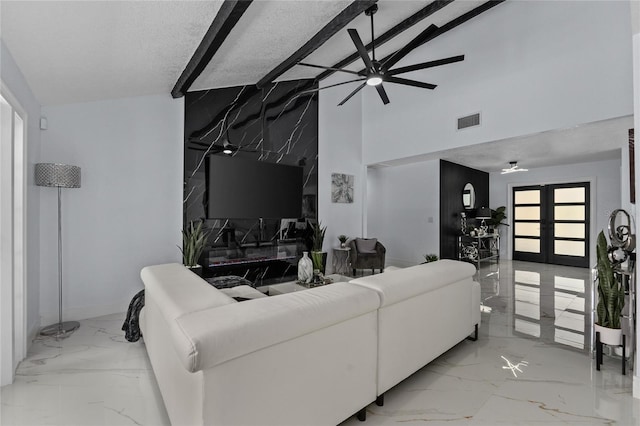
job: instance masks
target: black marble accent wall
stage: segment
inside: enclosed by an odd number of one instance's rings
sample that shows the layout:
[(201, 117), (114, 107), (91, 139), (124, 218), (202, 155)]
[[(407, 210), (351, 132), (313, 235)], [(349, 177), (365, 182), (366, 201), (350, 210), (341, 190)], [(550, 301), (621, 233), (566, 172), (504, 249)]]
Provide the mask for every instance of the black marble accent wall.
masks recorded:
[[(208, 213), (207, 166), (209, 156), (226, 156), (223, 151), (226, 147), (232, 151), (230, 156), (275, 163), (303, 166), (304, 182), (302, 211), (305, 218), (315, 218), (317, 206), (318, 105), (317, 92), (309, 91), (317, 87), (311, 79), (273, 83), (261, 90), (252, 85), (186, 93), (185, 97), (184, 182), (184, 223), (205, 218), (207, 226), (213, 230), (210, 242), (214, 245), (223, 244), (223, 239), (232, 238), (239, 243), (250, 243), (258, 241), (273, 241), (280, 228), (280, 220), (272, 219), (264, 221), (262, 234), (258, 232), (258, 222), (254, 219), (210, 217)], [(227, 235), (230, 228), (234, 235)], [(226, 186), (234, 182), (224, 182)]]
[[(444, 259), (457, 259), (457, 237), (461, 234), (460, 219), (460, 213), (465, 211), (470, 218), (474, 218), (478, 207), (489, 207), (489, 173), (447, 161), (441, 159), (440, 164), (440, 257)], [(474, 186), (475, 194), (475, 208), (468, 210), (463, 208), (462, 192), (466, 183), (470, 183)]]

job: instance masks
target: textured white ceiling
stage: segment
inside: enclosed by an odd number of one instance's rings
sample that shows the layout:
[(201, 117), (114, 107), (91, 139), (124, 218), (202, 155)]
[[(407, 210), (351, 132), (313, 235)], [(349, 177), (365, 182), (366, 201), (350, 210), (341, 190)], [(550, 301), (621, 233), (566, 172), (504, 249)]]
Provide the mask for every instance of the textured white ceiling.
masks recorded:
[(206, 69), (191, 87), (190, 91), (221, 87), (225, 87), (254, 84), (301, 47), (346, 7), (350, 4), (352, 0), (308, 0), (306, 1), (254, 1), (233, 29)]
[(19, 66), (38, 100), (44, 105), (69, 103), (150, 94), (169, 93), (204, 35), (220, 7), (223, 1), (13, 1), (1, 0), (0, 5), (0, 36)]
[[(151, 94), (169, 94), (222, 4), (222, 0), (210, 1), (23, 1), (1, 0), (0, 5), (0, 35), (22, 71), (39, 101), (44, 105), (58, 104)], [(255, 0), (242, 17), (205, 70), (192, 86), (190, 91), (255, 83), (298, 49), (347, 6), (352, 0)], [(356, 27), (366, 45), (370, 40), (370, 18), (362, 14), (304, 60), (319, 65), (330, 66), (353, 53), (355, 49), (345, 29)], [(431, 23), (441, 25), (484, 2), (475, 0), (457, 0), (377, 49), (377, 57), (382, 57), (400, 48)], [(376, 37), (428, 4), (431, 0), (379, 0), (379, 12), (375, 16), (375, 33)], [(316, 77), (321, 71), (296, 65), (277, 80), (286, 80)], [(348, 68), (358, 70), (363, 67), (359, 60)], [(450, 55), (464, 53), (462, 49)]]

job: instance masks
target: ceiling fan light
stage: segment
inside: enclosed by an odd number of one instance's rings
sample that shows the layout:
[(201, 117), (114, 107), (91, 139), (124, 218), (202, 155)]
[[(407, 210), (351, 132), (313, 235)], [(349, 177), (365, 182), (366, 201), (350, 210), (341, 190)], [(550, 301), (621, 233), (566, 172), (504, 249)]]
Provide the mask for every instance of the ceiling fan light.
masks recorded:
[(227, 155), (230, 155), (234, 152), (231, 149), (227, 148), (225, 148), (222, 152)]
[(376, 74), (373, 74), (369, 76), (366, 81), (366, 84), (370, 86), (376, 86), (380, 85), (383, 81), (382, 77), (380, 75)]

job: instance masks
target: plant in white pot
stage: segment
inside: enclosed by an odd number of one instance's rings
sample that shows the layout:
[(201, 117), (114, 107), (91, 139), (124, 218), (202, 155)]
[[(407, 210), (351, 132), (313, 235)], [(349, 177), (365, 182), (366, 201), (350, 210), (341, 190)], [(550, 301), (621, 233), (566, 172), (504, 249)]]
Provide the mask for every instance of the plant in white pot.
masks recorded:
[(200, 221), (196, 226), (192, 221), (187, 228), (182, 230), (183, 240), (183, 247), (179, 248), (183, 256), (183, 264), (188, 268), (198, 275), (202, 275), (202, 266), (198, 264), (199, 259), (206, 244), (209, 233), (205, 232), (203, 229), (203, 222)]
[(611, 345), (621, 345), (622, 338), (621, 321), (621, 313), (624, 306), (624, 299), (625, 295), (622, 283), (614, 271), (612, 264), (608, 256), (608, 247), (606, 238), (603, 231), (598, 234), (597, 242), (598, 302), (596, 309), (597, 318), (595, 326), (595, 331), (600, 333), (600, 342)]

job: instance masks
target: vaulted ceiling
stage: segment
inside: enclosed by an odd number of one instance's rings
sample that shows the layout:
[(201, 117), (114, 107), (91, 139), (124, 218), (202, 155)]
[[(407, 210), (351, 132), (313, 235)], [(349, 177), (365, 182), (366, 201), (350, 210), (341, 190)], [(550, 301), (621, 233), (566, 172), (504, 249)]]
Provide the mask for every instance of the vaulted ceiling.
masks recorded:
[[(299, 60), (325, 66), (338, 64), (356, 52), (346, 28), (356, 28), (366, 45), (371, 41), (370, 19), (362, 11), (377, 0), (314, 0), (296, 1), (274, 0), (236, 1), (21, 1), (3, 0), (0, 4), (0, 35), (23, 73), (38, 100), (44, 105), (61, 104), (151, 94), (170, 93), (179, 96), (188, 91), (306, 78), (326, 77), (322, 70), (295, 65)], [(434, 0), (379, 0), (375, 21), (375, 38), (388, 34), (376, 49), (378, 57), (386, 56), (403, 46), (431, 24), (451, 29), (485, 10), (472, 11), (484, 4), (496, 5), (501, 2)], [(361, 59), (351, 60), (346, 68), (358, 71), (363, 67)], [(186, 74), (190, 79), (186, 85), (180, 78)]]

